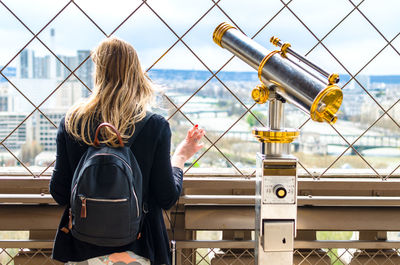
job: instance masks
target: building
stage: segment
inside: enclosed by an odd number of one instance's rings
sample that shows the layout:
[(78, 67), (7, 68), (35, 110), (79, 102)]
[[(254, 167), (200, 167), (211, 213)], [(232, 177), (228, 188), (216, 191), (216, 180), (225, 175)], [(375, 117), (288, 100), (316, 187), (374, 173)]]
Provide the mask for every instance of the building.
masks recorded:
[[(80, 79), (91, 89), (93, 88), (93, 72), (94, 66), (93, 61), (89, 58), (78, 70), (77, 72)], [(90, 51), (88, 50), (78, 50), (77, 53), (78, 61), (81, 62), (83, 61), (90, 56)], [(85, 87), (84, 87), (82, 92), (82, 96), (86, 98), (90, 95), (90, 91)]]
[(21, 78), (33, 78), (33, 63), (34, 57), (35, 59), (34, 51), (26, 49), (24, 49), (20, 54), (18, 77)]
[[(82, 97), (82, 92), (84, 89), (83, 85), (81, 84), (79, 80), (75, 79), (70, 79), (65, 82), (62, 85), (58, 90), (49, 100), (50, 103), (48, 108), (50, 108), (61, 109), (59, 108), (67, 109), (79, 101)], [(51, 111), (53, 110), (49, 109), (49, 112), (53, 112)]]
[(35, 52), (31, 50), (25, 49), (20, 53), (19, 64), (19, 70), (18, 77), (28, 79), (28, 78), (39, 79), (47, 79), (51, 78), (51, 59), (50, 54), (42, 57), (35, 56)]
[(8, 109), (8, 97), (6, 96), (1, 95), (1, 89), (0, 91), (0, 112), (7, 111)]
[(51, 63), (51, 59), (50, 55), (47, 55), (43, 57), (34, 57), (33, 62), (33, 78), (36, 79), (48, 79), (53, 78), (51, 75), (51, 68), (53, 67)]
[(79, 59), (75, 56), (72, 56), (58, 55), (58, 58), (63, 62), (61, 62), (58, 60), (57, 59), (55, 63), (56, 65), (56, 78), (60, 80), (63, 79), (67, 78), (70, 74), (71, 73), (63, 64), (63, 63), (69, 67), (72, 70), (78, 66), (79, 65), (78, 60)]
[[(46, 107), (40, 107), (42, 113), (36, 111), (34, 121), (36, 125), (34, 128), (34, 138), (41, 147), (43, 151), (56, 151), (56, 142), (57, 128), (53, 124), (49, 122), (49, 118), (57, 127), (61, 120), (65, 115), (69, 108), (75, 103), (79, 101), (82, 97), (82, 87), (81, 83), (77, 80), (67, 80), (58, 90), (53, 96), (49, 98), (47, 104), (46, 102)], [(42, 114), (43, 112), (47, 117), (47, 118)]]
[[(86, 62), (79, 67), (75, 72), (75, 74), (85, 85), (91, 89), (93, 88), (93, 74), (94, 66), (93, 61), (89, 58)], [(73, 71), (77, 67), (88, 57), (90, 56), (90, 50), (78, 50), (76, 56), (66, 56), (62, 55), (58, 56), (62, 61), (66, 65)], [(56, 78), (59, 80), (63, 80), (68, 77), (71, 73), (58, 59), (56, 62)], [(90, 91), (81, 83), (81, 93), (83, 97), (89, 97)], [(75, 80), (75, 78), (70, 78), (70, 80)]]
[[(28, 141), (32, 139), (32, 137), (29, 137), (29, 132), (31, 128), (30, 118), (20, 125), (20, 123), (27, 117), (27, 113), (16, 110), (15, 105), (16, 100), (14, 91), (15, 92), (12, 88), (10, 83), (6, 82), (0, 82), (0, 141), (2, 141), (7, 137), (3, 144), (9, 149), (15, 151), (20, 149), (21, 145)], [(13, 133), (9, 135), (12, 131)]]
[[(67, 80), (40, 108), (41, 112), (37, 111), (20, 126), (7, 140), (4, 144), (10, 149), (15, 150), (19, 150), (24, 143), (28, 141), (34, 141), (41, 146), (44, 151), (55, 151), (56, 138), (57, 128), (47, 120), (43, 113), (57, 126), (68, 109), (82, 97), (82, 84), (77, 80)], [(34, 109), (32, 105), (27, 103), (26, 99), (7, 82), (0, 82), (0, 139), (2, 139), (15, 129)], [(24, 91), (34, 104), (39, 104), (47, 97), (50, 92), (58, 86), (61, 82), (54, 79), (10, 79), (19, 87), (25, 87)]]
[[(62, 55), (57, 55), (58, 59), (51, 55), (41, 56), (36, 56), (34, 51), (25, 49), (21, 53), (19, 58), (18, 73), (17, 77), (24, 79), (52, 79), (63, 80), (68, 77), (71, 73), (64, 65), (73, 71), (77, 67), (88, 57), (90, 56), (90, 50), (79, 50), (76, 55), (72, 56)], [(94, 65), (91, 59), (89, 59), (74, 73), (91, 89), (93, 86), (93, 82), (92, 77)], [(86, 97), (90, 94), (86, 88), (82, 89), (83, 95)]]
[[(51, 123), (48, 120), (42, 113), (35, 112), (35, 120), (36, 124), (35, 129), (35, 133), (34, 137), (38, 143), (42, 148), (43, 151), (51, 151), (56, 152), (56, 144), (57, 128)], [(61, 120), (65, 115), (67, 109), (58, 109), (60, 110), (53, 109), (49, 110), (45, 109), (41, 112), (45, 113), (48, 118), (57, 126), (58, 126)]]
[(4, 112), (9, 111), (10, 105), (11, 102), (9, 102), (10, 96), (9, 98), (8, 91), (8, 83), (0, 83), (0, 112)]
[[(32, 127), (32, 119), (28, 119), (20, 125), (20, 124), (26, 117), (28, 113), (12, 112), (5, 111), (0, 113), (0, 139), (4, 140), (3, 139), (8, 136), (8, 138), (4, 141), (4, 145), (11, 150), (19, 150), (23, 144), (27, 142), (32, 140), (32, 135), (30, 134)], [(14, 129), (15, 131), (10, 135), (9, 135)]]
[[(21, 101), (26, 101), (26, 99), (23, 99), (21, 94), (15, 89), (12, 86), (9, 82), (0, 82), (0, 112), (25, 112), (23, 107), (22, 109), (21, 107), (25, 103)], [(9, 79), (13, 81), (13, 77)]]

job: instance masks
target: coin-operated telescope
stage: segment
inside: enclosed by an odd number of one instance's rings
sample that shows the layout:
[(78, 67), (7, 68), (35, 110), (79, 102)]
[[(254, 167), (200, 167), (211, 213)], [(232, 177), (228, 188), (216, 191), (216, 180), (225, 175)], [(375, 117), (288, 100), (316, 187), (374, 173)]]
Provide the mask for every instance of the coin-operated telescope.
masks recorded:
[(283, 103), (289, 102), (308, 114), (313, 121), (334, 124), (337, 119), (336, 114), (342, 102), (343, 97), (342, 90), (335, 84), (339, 82), (339, 74), (329, 74), (294, 51), (289, 43), (282, 43), (280, 39), (272, 37), (270, 42), (281, 49), (273, 51), (268, 50), (242, 33), (234, 27), (226, 23), (222, 23), (215, 29), (212, 40), (220, 46), (228, 50), (256, 70), (261, 83), (253, 89), (251, 95), (256, 103), (263, 104), (269, 101), (269, 116), (268, 127), (254, 128), (252, 132), (261, 143), (261, 152), (257, 153), (256, 194), (256, 264), (287, 265), (293, 264), (293, 252), (294, 238), (296, 234), (297, 206), (297, 159), (290, 154), (290, 144), (299, 134), (298, 129), (284, 128), (284, 112)]

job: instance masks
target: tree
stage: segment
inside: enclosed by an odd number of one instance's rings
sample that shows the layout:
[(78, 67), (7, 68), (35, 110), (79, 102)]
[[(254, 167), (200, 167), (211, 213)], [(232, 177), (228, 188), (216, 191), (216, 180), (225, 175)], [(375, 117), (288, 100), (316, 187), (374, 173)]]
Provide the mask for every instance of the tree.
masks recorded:
[(35, 158), (42, 150), (43, 149), (41, 145), (36, 141), (33, 141), (29, 142), (25, 142), (21, 147), (21, 158), (22, 162), (29, 164), (33, 164)]
[[(259, 123), (255, 117), (250, 113), (249, 113), (246, 118), (246, 120), (250, 127), (252, 127), (258, 124), (260, 124)], [(263, 121), (265, 121), (267, 117), (262, 112), (254, 110), (254, 111), (251, 112), (260, 120)]]

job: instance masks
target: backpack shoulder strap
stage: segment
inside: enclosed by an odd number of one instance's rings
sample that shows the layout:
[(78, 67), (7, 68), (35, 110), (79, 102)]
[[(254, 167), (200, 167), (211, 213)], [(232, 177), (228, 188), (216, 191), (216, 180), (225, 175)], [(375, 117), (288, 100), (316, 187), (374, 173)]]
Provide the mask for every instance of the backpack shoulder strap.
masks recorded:
[(148, 111), (146, 114), (145, 118), (139, 122), (135, 125), (135, 131), (133, 135), (128, 141), (127, 145), (130, 146), (131, 146), (137, 137), (145, 126), (147, 122), (147, 121), (155, 114)]
[[(129, 140), (127, 144), (130, 147), (133, 143), (141, 131), (145, 126), (147, 122), (147, 121), (155, 114), (148, 111), (146, 114), (145, 118), (135, 125), (135, 131), (133, 135)], [(143, 210), (144, 214), (143, 216), (148, 212), (148, 193), (149, 181), (145, 179), (143, 179), (143, 186), (142, 184), (143, 191), (142, 196), (143, 194)], [(141, 221), (140, 222), (140, 230), (141, 232), (142, 228), (144, 217), (142, 217)]]

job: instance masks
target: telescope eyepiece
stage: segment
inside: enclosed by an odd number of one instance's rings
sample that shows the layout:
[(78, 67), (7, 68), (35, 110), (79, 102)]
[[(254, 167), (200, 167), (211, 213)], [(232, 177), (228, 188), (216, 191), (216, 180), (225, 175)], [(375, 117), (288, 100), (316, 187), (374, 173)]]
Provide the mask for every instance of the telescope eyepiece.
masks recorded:
[(274, 36), (273, 35), (270, 39), (270, 41), (274, 46), (279, 47), (281, 46), (281, 41), (278, 37)]

